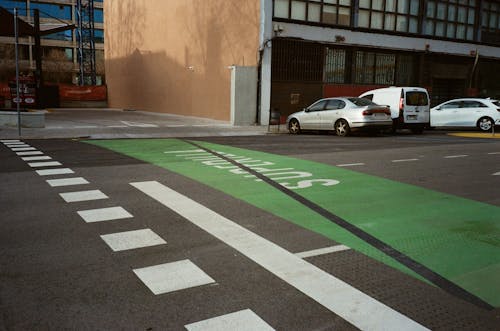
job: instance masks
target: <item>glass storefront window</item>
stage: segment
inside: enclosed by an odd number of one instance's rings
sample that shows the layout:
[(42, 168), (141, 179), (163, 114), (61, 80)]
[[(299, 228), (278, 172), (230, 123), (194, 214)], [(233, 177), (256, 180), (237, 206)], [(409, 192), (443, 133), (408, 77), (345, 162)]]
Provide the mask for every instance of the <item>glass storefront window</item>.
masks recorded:
[(289, 10), (289, 1), (287, 0), (274, 0), (274, 17), (281, 18), (288, 18)]
[(306, 4), (305, 2), (292, 0), (291, 14), (291, 18), (297, 20), (305, 20), (306, 18)]

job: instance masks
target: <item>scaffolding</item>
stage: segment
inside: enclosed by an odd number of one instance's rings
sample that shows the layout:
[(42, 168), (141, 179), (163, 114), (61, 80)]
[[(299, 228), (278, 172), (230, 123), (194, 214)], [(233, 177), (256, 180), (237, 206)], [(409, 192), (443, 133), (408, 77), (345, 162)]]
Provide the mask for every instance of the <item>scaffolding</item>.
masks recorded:
[(96, 85), (96, 64), (95, 45), (94, 38), (95, 34), (94, 25), (94, 0), (77, 0), (76, 12), (77, 16), (77, 30), (78, 52), (79, 71), (78, 84), (81, 85)]

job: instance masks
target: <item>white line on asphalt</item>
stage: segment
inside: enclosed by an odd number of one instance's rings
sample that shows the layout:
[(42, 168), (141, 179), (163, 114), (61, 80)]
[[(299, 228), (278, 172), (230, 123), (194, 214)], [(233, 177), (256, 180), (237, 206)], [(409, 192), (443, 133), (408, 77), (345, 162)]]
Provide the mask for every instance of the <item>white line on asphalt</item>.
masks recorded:
[(128, 128), (128, 126), (124, 125), (110, 125), (106, 127), (110, 128)]
[(254, 330), (265, 331), (270, 331), (275, 330), (250, 309), (247, 309), (205, 320), (185, 325), (185, 328), (189, 331), (231, 331), (235, 330), (242, 331), (250, 331)]
[(47, 167), (55, 166), (59, 166), (63, 165), (59, 162), (57, 161), (50, 161), (48, 162), (35, 162), (29, 163), (27, 164), (31, 167)]
[(495, 173), (493, 174), (494, 176), (499, 175), (500, 175), (500, 172)]
[(488, 155), (495, 155), (500, 154), (500, 152), (492, 152), (488, 153)]
[(183, 260), (174, 262), (137, 269), (133, 269), (133, 271), (142, 282), (156, 295), (208, 284), (215, 283), (215, 280), (213, 279), (202, 270), (189, 260)]
[(31, 157), (22, 157), (21, 159), (24, 161), (37, 161), (53, 159), (49, 156), (33, 156)]
[(96, 128), (99, 126), (93, 125), (89, 125), (85, 126), (75, 126), (72, 128), (79, 129), (92, 128)]
[(191, 149), (187, 150), (184, 150), (168, 151), (163, 152), (166, 154), (172, 154), (183, 153), (187, 153), (200, 152), (207, 153), (207, 152), (201, 149)]
[(4, 143), (5, 146), (10, 147), (15, 147), (26, 146), (30, 146), (24, 142), (11, 142), (9, 143)]
[(89, 182), (85, 179), (81, 177), (73, 177), (71, 178), (64, 178), (60, 179), (46, 180), (48, 184), (52, 187), (69, 186), (74, 185), (78, 185), (89, 184)]
[(74, 173), (74, 171), (68, 168), (58, 168), (56, 169), (37, 170), (35, 171), (41, 176), (53, 175), (70, 174)]
[(43, 152), (39, 151), (32, 151), (28, 152), (17, 152), (16, 154), (19, 156), (36, 155), (43, 155)]
[(454, 158), (461, 158), (469, 156), (467, 155), (451, 155), (447, 156), (445, 156), (443, 157), (449, 159)]
[(94, 200), (107, 199), (108, 197), (103, 193), (99, 190), (89, 190), (87, 191), (82, 191), (72, 192), (60, 193), (59, 195), (67, 202), (72, 202), (89, 201)]
[(5, 143), (16, 142), (20, 142), (20, 140), (16, 139), (2, 139), (4, 140), (0, 140), (0, 142)]
[(348, 164), (339, 164), (335, 166), (342, 167), (357, 166), (365, 165), (365, 163), (352, 163)]
[(142, 229), (140, 230), (136, 230), (102, 235), (100, 236), (113, 251), (121, 251), (154, 246), (166, 244), (166, 241), (164, 240), (154, 232), (150, 229)]
[(89, 223), (107, 221), (129, 218), (134, 217), (127, 211), (121, 207), (110, 207), (108, 208), (103, 208), (78, 211), (76, 212), (82, 217), (85, 222)]
[(414, 158), (412, 159), (406, 159), (392, 160), (391, 162), (395, 163), (400, 162), (407, 162), (418, 161), (419, 159)]
[(328, 247), (307, 251), (294, 254), (300, 258), (304, 258), (316, 256), (337, 252), (348, 250), (350, 249), (350, 248), (344, 245), (337, 245), (329, 247)]
[(183, 195), (155, 181), (130, 183), (135, 187), (241, 253), (272, 273), (355, 326), (360, 329), (381, 330), (422, 330), (427, 329), (414, 321), (330, 274), (322, 270), (271, 242), (265, 239)]
[(37, 149), (33, 147), (20, 147), (18, 148), (12, 148), (12, 151), (33, 151)]
[(184, 127), (187, 125), (166, 125), (166, 127)]

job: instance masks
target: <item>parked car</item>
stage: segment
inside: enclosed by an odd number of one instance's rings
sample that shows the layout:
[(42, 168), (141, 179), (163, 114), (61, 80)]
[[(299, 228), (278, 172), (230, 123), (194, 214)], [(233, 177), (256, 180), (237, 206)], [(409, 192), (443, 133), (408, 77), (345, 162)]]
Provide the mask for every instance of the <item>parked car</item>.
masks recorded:
[(364, 92), (360, 97), (368, 99), (380, 105), (388, 105), (391, 110), (391, 115), (393, 122), (393, 130), (408, 128), (414, 133), (422, 133), (425, 127), (429, 125), (429, 119), (430, 101), (428, 93), (425, 88), (417, 87), (387, 87)]
[(456, 99), (445, 102), (431, 109), (430, 123), (431, 127), (476, 127), (485, 132), (491, 130), (493, 125), (500, 125), (500, 101), (491, 99), (475, 98), (464, 98), (460, 99)]
[(297, 134), (304, 130), (334, 130), (338, 136), (346, 136), (354, 129), (370, 128), (381, 130), (392, 126), (391, 114), (389, 107), (378, 105), (366, 99), (354, 97), (338, 97), (321, 99), (299, 112), (294, 113), (288, 116), (287, 121), (287, 125), (290, 133)]

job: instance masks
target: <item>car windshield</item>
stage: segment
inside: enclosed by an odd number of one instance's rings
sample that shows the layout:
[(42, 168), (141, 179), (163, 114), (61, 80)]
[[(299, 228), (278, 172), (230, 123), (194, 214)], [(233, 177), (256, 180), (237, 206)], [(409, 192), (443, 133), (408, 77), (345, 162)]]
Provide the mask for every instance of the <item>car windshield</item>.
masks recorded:
[(428, 101), (427, 94), (423, 92), (418, 92), (414, 91), (416, 92), (407, 92), (406, 95), (406, 104), (409, 106), (424, 106), (428, 105)]
[(357, 106), (363, 106), (376, 105), (375, 103), (367, 99), (363, 98), (348, 98), (348, 100)]

